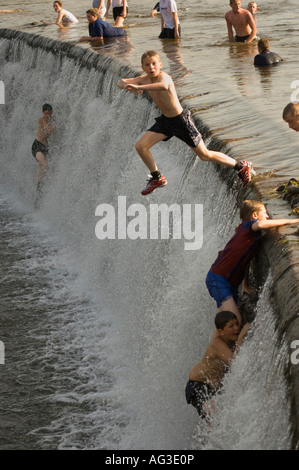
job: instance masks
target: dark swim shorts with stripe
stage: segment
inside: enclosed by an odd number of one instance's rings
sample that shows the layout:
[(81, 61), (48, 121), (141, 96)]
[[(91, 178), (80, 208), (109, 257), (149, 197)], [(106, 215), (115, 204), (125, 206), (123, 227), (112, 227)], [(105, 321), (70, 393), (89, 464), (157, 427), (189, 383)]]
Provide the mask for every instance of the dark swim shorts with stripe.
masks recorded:
[(167, 137), (162, 140), (166, 141), (174, 136), (185, 142), (189, 146), (193, 148), (197, 147), (200, 142), (202, 137), (195, 124), (188, 109), (184, 109), (180, 115), (173, 117), (167, 117), (162, 114), (160, 117), (155, 118), (156, 122), (149, 130), (149, 131), (166, 135)]

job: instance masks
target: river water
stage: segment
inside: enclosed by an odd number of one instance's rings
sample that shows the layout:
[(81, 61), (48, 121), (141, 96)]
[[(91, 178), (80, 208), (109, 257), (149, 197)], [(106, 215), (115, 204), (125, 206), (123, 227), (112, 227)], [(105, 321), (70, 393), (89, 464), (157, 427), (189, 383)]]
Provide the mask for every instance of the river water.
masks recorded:
[[(211, 428), (206, 429), (184, 400), (184, 389), (189, 370), (203, 353), (213, 328), (214, 304), (207, 294), (204, 284), (205, 275), (217, 253), (232, 234), (237, 223), (236, 188), (229, 189), (209, 165), (202, 165), (176, 140), (157, 146), (157, 159), (161, 159), (169, 184), (165, 190), (154, 194), (156, 203), (202, 204), (204, 212), (203, 247), (197, 251), (186, 251), (182, 240), (98, 240), (95, 236), (95, 209), (99, 203), (110, 203), (116, 208), (119, 194), (127, 198), (127, 205), (140, 203), (139, 188), (146, 174), (135, 153), (133, 143), (143, 129), (143, 123), (152, 121), (155, 112), (149, 103), (112, 89), (102, 96), (98, 96), (97, 88), (102, 79), (98, 72), (77, 66), (69, 59), (59, 60), (41, 48), (33, 58), (31, 49), (24, 44), (7, 53), (7, 41), (0, 39), (0, 77), (6, 86), (6, 112), (1, 114), (1, 263), (1, 339), (5, 345), (5, 362), (3, 366), (0, 447), (6, 449), (289, 449), (291, 445), (288, 390), (284, 375), (287, 358), (284, 344), (276, 337), (274, 317), (271, 305), (271, 275), (261, 289), (254, 332), (235, 362), (217, 404), (218, 411)], [(272, 49), (285, 59), (285, 63), (265, 74), (253, 68), (254, 45), (228, 45), (224, 16), (227, 6), (210, 2), (186, 2), (180, 12), (183, 36), (179, 44), (158, 40), (159, 19), (148, 16), (153, 3), (131, 1), (127, 24), (131, 40), (125, 44), (108, 43), (98, 52), (116, 58), (138, 71), (141, 53), (150, 48), (160, 51), (165, 69), (174, 77), (180, 97), (237, 156), (251, 159), (261, 174), (275, 168), (280, 174), (293, 176), (297, 169), (295, 137), (281, 119), (282, 108), (290, 101), (291, 82), (296, 80), (295, 46), (298, 42), (293, 2), (283, 2), (278, 13), (274, 2), (262, 2), (258, 16), (258, 33), (270, 37)], [(78, 16), (79, 24), (61, 33), (55, 25), (44, 27), (30, 23), (54, 16), (51, 1), (39, 2), (19, 2), (22, 12), (0, 16), (0, 26), (42, 35), (63, 41), (74, 41), (86, 32), (85, 13), (89, 2), (64, 2), (64, 6)], [(41, 211), (34, 210), (36, 164), (30, 153), (42, 102), (50, 100), (53, 104), (60, 125), (58, 142), (54, 144)], [(108, 72), (105, 77), (109, 88), (111, 79)], [(148, 209), (151, 201), (142, 201)]]

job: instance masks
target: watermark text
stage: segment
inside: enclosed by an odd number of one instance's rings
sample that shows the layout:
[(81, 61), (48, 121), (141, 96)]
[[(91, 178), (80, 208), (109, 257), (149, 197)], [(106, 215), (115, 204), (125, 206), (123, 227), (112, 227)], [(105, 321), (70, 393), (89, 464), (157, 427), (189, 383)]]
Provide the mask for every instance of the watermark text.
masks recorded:
[(3, 81), (0, 80), (0, 104), (5, 104), (5, 87)]
[(132, 240), (143, 239), (149, 239), (153, 240), (162, 239), (185, 239), (184, 250), (199, 250), (203, 244), (203, 204), (172, 204), (169, 206), (166, 204), (150, 204), (148, 208), (142, 204), (136, 203), (127, 207), (126, 196), (118, 196), (117, 208), (110, 204), (101, 204), (96, 207), (95, 215), (101, 219), (96, 223), (95, 232), (96, 236), (99, 240), (110, 239), (128, 239)]
[(292, 80), (290, 87), (294, 90), (291, 94), (291, 96), (290, 101), (294, 104), (299, 103), (299, 80), (294, 80), (293, 82)]
[(290, 360), (293, 365), (298, 365), (299, 363), (299, 340), (294, 340), (291, 344), (291, 349), (294, 349), (290, 357)]
[(5, 347), (3, 342), (1, 340), (0, 343), (0, 365), (3, 364), (5, 364)]

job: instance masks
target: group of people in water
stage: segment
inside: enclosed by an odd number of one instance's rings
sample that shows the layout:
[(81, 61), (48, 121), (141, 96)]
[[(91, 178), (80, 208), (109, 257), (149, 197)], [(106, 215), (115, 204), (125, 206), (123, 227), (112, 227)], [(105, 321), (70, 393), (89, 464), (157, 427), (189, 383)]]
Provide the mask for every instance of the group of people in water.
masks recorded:
[[(219, 253), (206, 276), (206, 285), (210, 295), (216, 302), (218, 312), (215, 318), (215, 329), (203, 358), (191, 369), (185, 392), (187, 402), (194, 406), (202, 418), (208, 419), (213, 408), (211, 399), (221, 388), (224, 375), (238, 352), (251, 325), (244, 321), (238, 307), (239, 291), (253, 293), (249, 283), (249, 266), (265, 232), (270, 229), (288, 225), (299, 224), (299, 219), (269, 219), (265, 205), (261, 201), (246, 200), (241, 204), (240, 213), (241, 222), (233, 236)], [(202, 161), (219, 163), (234, 169), (246, 188), (255, 173), (251, 162), (237, 160), (223, 153), (210, 150), (206, 147), (188, 109), (183, 108), (177, 95), (174, 83), (170, 75), (162, 70), (162, 62), (160, 56), (156, 51), (148, 50), (141, 57), (142, 74), (131, 78), (121, 78), (116, 85), (122, 90), (137, 95), (147, 92), (161, 112), (156, 121), (135, 144), (136, 151), (150, 172), (150, 178), (140, 195), (147, 196), (168, 183), (159, 169), (151, 152), (151, 148), (159, 142), (168, 140), (174, 136), (185, 142)], [(47, 166), (48, 138), (56, 128), (51, 105), (45, 104), (42, 109), (43, 114), (38, 123), (38, 131), (31, 150), (39, 165), (38, 185), (40, 185)], [(239, 42), (251, 42), (256, 36), (256, 29), (252, 14), (247, 10), (240, 9), (240, 0), (230, 0), (232, 11), (226, 15), (229, 38), (233, 27), (236, 32), (235, 40)], [(283, 118), (290, 128), (299, 133), (299, 104), (289, 103), (283, 111)], [(102, 24), (96, 22), (101, 18), (97, 15), (94, 23), (94, 9), (87, 11), (91, 38), (94, 31), (104, 31)], [(157, 7), (163, 15), (163, 4), (175, 4), (175, 0), (161, 0)], [(265, 37), (259, 47), (261, 56), (269, 47)], [(123, 13), (119, 10), (115, 14), (115, 19)], [(178, 29), (174, 28), (173, 34), (175, 39)], [(99, 1), (99, 9), (103, 8), (103, 2)], [(102, 15), (106, 13), (101, 9)]]

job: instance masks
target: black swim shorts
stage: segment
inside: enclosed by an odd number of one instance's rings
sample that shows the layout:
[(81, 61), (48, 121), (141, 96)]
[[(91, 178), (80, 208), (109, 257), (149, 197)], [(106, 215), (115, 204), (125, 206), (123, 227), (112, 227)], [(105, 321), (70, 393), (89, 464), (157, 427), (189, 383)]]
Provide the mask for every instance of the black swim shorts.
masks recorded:
[[(113, 14), (114, 22), (119, 16), (122, 17), (123, 17), (123, 7), (114, 7), (113, 10)], [(128, 8), (126, 8), (126, 14), (128, 14)]]
[(197, 147), (200, 142), (202, 137), (195, 124), (188, 109), (184, 109), (180, 115), (173, 117), (167, 117), (163, 115), (155, 118), (156, 122), (149, 130), (149, 131), (166, 135), (167, 137), (162, 140), (166, 141), (174, 136), (185, 142), (189, 146), (193, 148)]
[(205, 403), (217, 392), (217, 389), (205, 383), (199, 381), (195, 381), (189, 380), (187, 383), (185, 391), (186, 399), (187, 403), (193, 405), (197, 409), (198, 413), (202, 418), (206, 417), (205, 413), (202, 408)]
[(235, 41), (238, 42), (244, 42), (248, 39), (250, 35), (244, 36), (238, 36), (236, 34), (235, 38)]
[[(167, 28), (163, 28), (159, 36), (160, 39), (175, 39), (175, 29)], [(179, 37), (181, 37), (181, 27), (182, 26), (178, 25)]]
[(46, 156), (48, 153), (49, 152), (48, 147), (37, 140), (35, 139), (32, 146), (32, 155), (36, 158), (37, 151), (42, 153)]

